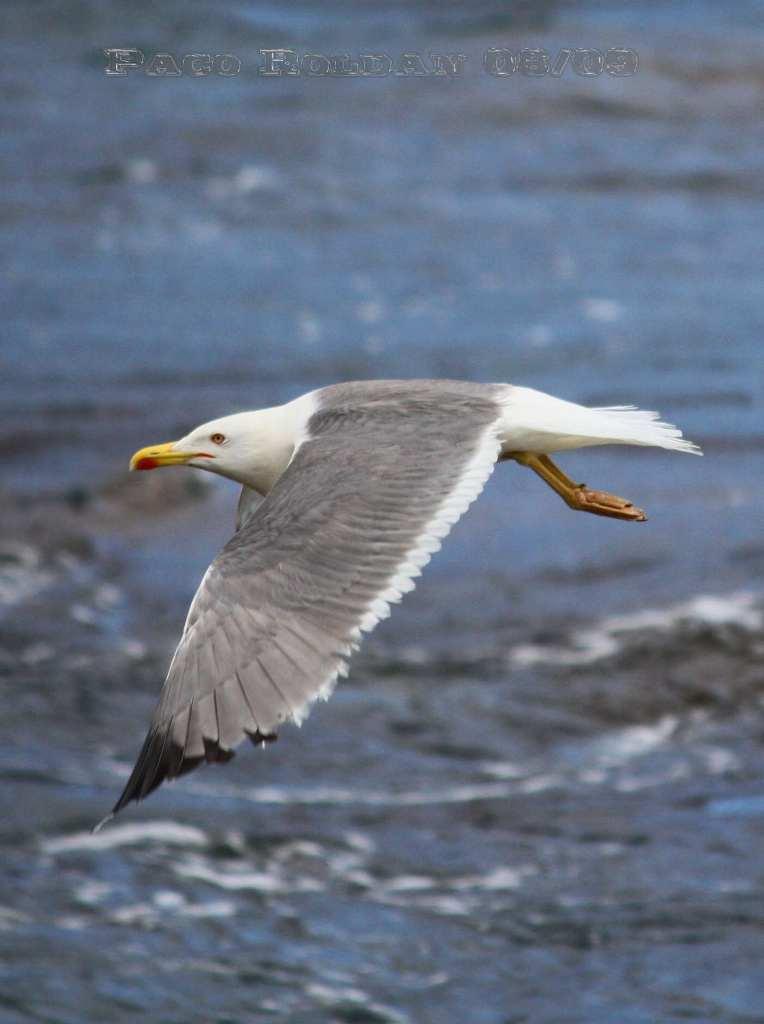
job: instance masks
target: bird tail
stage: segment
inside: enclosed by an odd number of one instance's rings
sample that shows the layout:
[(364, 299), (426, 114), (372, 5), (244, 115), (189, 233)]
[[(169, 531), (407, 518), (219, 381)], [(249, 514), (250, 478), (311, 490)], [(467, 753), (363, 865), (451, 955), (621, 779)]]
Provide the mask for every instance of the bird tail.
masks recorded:
[(697, 445), (683, 437), (680, 429), (672, 424), (662, 421), (659, 413), (640, 409), (631, 405), (590, 408), (560, 399), (530, 388), (509, 386), (504, 404), (504, 428), (503, 449), (543, 453), (604, 444), (622, 444), (657, 447), (700, 455), (702, 450)]
[(663, 421), (659, 412), (640, 409), (634, 406), (596, 407), (587, 411), (598, 415), (602, 430), (608, 433), (611, 443), (619, 443), (652, 446), (694, 454), (703, 455), (699, 445), (683, 437), (682, 430), (673, 424)]

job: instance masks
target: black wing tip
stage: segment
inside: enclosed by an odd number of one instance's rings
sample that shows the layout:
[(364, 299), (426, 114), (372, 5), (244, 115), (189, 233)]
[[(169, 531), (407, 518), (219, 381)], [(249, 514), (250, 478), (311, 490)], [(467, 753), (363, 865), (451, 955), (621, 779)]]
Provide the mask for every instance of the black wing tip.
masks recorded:
[[(167, 745), (167, 731), (160, 731), (151, 729), (147, 735), (127, 783), (112, 810), (111, 815), (113, 817), (130, 802), (140, 800), (146, 796), (163, 781), (167, 773), (167, 768), (165, 752)], [(172, 753), (172, 744), (166, 754)]]
[(226, 763), (234, 757), (235, 752), (222, 746), (216, 741), (204, 740), (205, 753), (201, 756), (185, 756), (183, 749), (168, 738), (169, 729), (161, 732), (154, 729), (147, 735), (132, 772), (119, 798), (109, 814), (96, 825), (93, 831), (97, 832), (131, 802), (139, 802), (146, 798), (165, 781), (170, 781), (188, 773), (205, 763)]
[(254, 731), (245, 730), (247, 736), (254, 746), (263, 746), (275, 742), (278, 738), (278, 734), (274, 732), (272, 733), (264, 733), (257, 729)]
[(205, 753), (203, 758), (196, 759), (200, 764), (203, 760), (206, 763), (226, 763), (234, 757), (235, 753), (234, 751), (220, 745), (218, 741), (212, 741), (205, 737), (203, 739)]
[[(94, 832), (98, 831), (131, 802), (139, 802), (147, 797), (165, 781), (184, 775), (205, 763), (227, 764), (236, 754), (230, 747), (221, 745), (219, 741), (203, 737), (204, 755), (186, 756), (187, 745), (181, 747), (170, 738), (172, 721), (163, 728), (151, 728), (147, 735), (130, 776), (112, 811), (95, 826)], [(264, 745), (277, 739), (276, 733), (264, 732), (258, 729), (246, 733), (255, 745)]]

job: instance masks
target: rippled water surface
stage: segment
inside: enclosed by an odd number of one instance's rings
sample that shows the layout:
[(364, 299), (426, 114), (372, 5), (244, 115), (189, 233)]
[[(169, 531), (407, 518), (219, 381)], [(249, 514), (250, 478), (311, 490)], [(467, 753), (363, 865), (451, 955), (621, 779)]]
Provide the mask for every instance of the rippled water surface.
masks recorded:
[[(764, 1021), (764, 691), (762, 313), (764, 15), (761, 5), (570, 3), (211, 5), (163, 4), (10, 5), (2, 46), (1, 360), (0, 714), (0, 1022), (114, 1021), (393, 1024), (633, 1024)], [(632, 402), (659, 409), (705, 449), (703, 460), (654, 451), (590, 450), (560, 459), (573, 476), (635, 499), (651, 516), (639, 526), (572, 514), (520, 466), (502, 466), (404, 604), (370, 639), (331, 701), (270, 745), (186, 777), (91, 835), (129, 773), (197, 579), (232, 529), (236, 490), (180, 471), (127, 477), (129, 453), (217, 414), (279, 402), (336, 379), (436, 375), (519, 382), (590, 404)], [(324, 52), (464, 52), (468, 61), (459, 80), (258, 78), (260, 46)], [(490, 78), (479, 69), (482, 51), (492, 46), (636, 48), (641, 68), (635, 77)], [(134, 45), (147, 51), (238, 53), (243, 73), (233, 79), (106, 79), (101, 48)]]

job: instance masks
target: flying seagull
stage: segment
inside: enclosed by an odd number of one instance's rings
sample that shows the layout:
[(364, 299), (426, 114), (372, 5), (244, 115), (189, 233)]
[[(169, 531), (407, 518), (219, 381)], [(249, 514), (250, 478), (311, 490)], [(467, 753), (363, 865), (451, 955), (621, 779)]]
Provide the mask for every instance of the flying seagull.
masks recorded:
[(455, 522), (481, 491), (497, 461), (512, 459), (534, 471), (573, 509), (630, 521), (643, 521), (647, 516), (629, 501), (572, 481), (553, 462), (548, 453), (601, 444), (641, 445), (700, 454), (699, 449), (655, 413), (628, 406), (588, 408), (521, 386), (440, 380), (347, 382), (319, 389), (280, 406), (226, 416), (198, 427), (178, 441), (142, 448), (130, 460), (133, 471), (182, 464), (228, 477), (242, 485), (235, 533), (206, 572), (192, 602), (143, 747), (110, 817), (131, 801), (143, 799), (160, 785), (206, 762), (226, 762), (246, 735), (258, 744), (270, 741), (285, 721), (301, 722), (316, 698), (327, 699), (362, 636), (389, 614), (390, 604), (401, 600)]

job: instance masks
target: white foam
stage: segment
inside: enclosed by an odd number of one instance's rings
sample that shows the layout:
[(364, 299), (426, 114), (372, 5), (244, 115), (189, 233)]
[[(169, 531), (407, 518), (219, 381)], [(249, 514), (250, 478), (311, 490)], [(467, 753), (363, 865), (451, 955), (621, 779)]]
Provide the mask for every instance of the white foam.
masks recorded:
[(183, 907), (182, 911), (185, 916), (196, 919), (230, 917), (235, 915), (237, 911), (237, 905), (231, 900), (221, 899), (194, 904), (187, 904)]
[(250, 165), (242, 166), (233, 179), (233, 184), (236, 191), (240, 193), (245, 194), (265, 188), (275, 188), (279, 182), (279, 178), (275, 171), (264, 165)]
[(93, 880), (89, 880), (77, 888), (74, 895), (77, 902), (90, 906), (95, 906), (105, 901), (113, 892), (114, 886), (109, 883), (101, 882)]
[(29, 923), (32, 920), (30, 916), (10, 907), (0, 906), (0, 931), (13, 931), (18, 926)]
[(502, 799), (518, 791), (517, 787), (500, 783), (483, 783), (447, 787), (442, 789), (390, 791), (355, 789), (347, 789), (340, 787), (258, 787), (247, 790), (238, 790), (232, 794), (253, 803), (260, 804), (310, 805), (323, 804), (350, 804), (382, 806), (422, 806), (465, 803), (483, 799)]
[(147, 842), (183, 846), (203, 847), (209, 845), (209, 840), (203, 831), (191, 826), (181, 825), (171, 821), (156, 821), (152, 822), (120, 825), (111, 825), (96, 834), (89, 832), (80, 832), (69, 836), (45, 840), (41, 845), (44, 852), (50, 854), (58, 854), (76, 851), (99, 851)]
[(741, 761), (738, 755), (731, 750), (719, 747), (706, 747), (699, 750), (699, 756), (707, 772), (712, 775), (721, 775), (737, 773), (741, 772)]
[(602, 768), (612, 768), (617, 767), (656, 749), (672, 736), (678, 724), (677, 718), (673, 716), (665, 716), (650, 725), (630, 726), (610, 733), (596, 740), (591, 747), (597, 765)]
[(56, 653), (55, 648), (51, 645), (41, 641), (30, 645), (22, 650), (20, 659), (25, 665), (34, 666), (50, 660)]
[(355, 987), (347, 985), (333, 987), (323, 983), (311, 982), (305, 985), (305, 993), (319, 1004), (327, 1008), (343, 1006), (354, 1006), (360, 1008), (359, 1019), (380, 1020), (386, 1021), (390, 1024), (408, 1024), (409, 1018), (401, 1014), (391, 1007), (373, 1002), (365, 992)]
[(170, 890), (158, 890), (152, 896), (151, 902), (146, 901), (128, 905), (115, 909), (108, 915), (110, 920), (118, 924), (130, 925), (141, 924), (151, 928), (171, 916), (185, 917), (195, 919), (233, 917), (237, 912), (237, 906), (232, 900), (222, 899), (193, 903), (189, 902), (183, 894)]
[(612, 323), (618, 320), (623, 314), (623, 306), (616, 301), (608, 298), (588, 297), (583, 300), (583, 309), (587, 318), (593, 321), (603, 323)]
[[(451, 917), (472, 917), (479, 912), (479, 901), (473, 896), (468, 894), (442, 893), (431, 892), (418, 897), (416, 901), (416, 908)], [(412, 897), (408, 894), (381, 894), (380, 902), (399, 907), (410, 908)]]
[(385, 881), (379, 888), (386, 895), (401, 893), (429, 892), (433, 890), (443, 890), (456, 892), (517, 890), (527, 876), (538, 874), (537, 869), (531, 865), (522, 865), (515, 868), (501, 865), (482, 875), (459, 876), (452, 878), (435, 877), (415, 875), (402, 875), (393, 877)]
[(524, 879), (537, 874), (539, 869), (532, 865), (521, 865), (514, 868), (504, 865), (493, 869), (485, 874), (454, 879), (448, 885), (460, 891), (471, 890), (498, 891), (519, 889)]
[(385, 890), (392, 892), (412, 892), (426, 890), (432, 890), (435, 886), (435, 880), (429, 876), (407, 875), (401, 875), (387, 880), (384, 886)]
[(39, 553), (28, 544), (3, 543), (1, 548), (3, 555), (10, 560), (0, 568), (0, 606), (12, 607), (34, 597), (51, 584), (54, 580), (54, 574), (41, 567)]
[(616, 780), (615, 789), (620, 792), (635, 792), (643, 789), (661, 786), (686, 780), (692, 778), (694, 774), (692, 767), (689, 763), (683, 761), (649, 773), (636, 775), (632, 774), (625, 774)]
[(236, 174), (230, 177), (216, 176), (209, 178), (206, 187), (207, 192), (210, 197), (217, 200), (226, 199), (233, 195), (246, 195), (264, 189), (271, 190), (278, 187), (280, 179), (277, 173), (266, 165), (247, 164), (242, 166)]
[(179, 876), (205, 882), (228, 891), (242, 891), (247, 890), (270, 894), (316, 891), (321, 891), (324, 887), (323, 883), (311, 878), (287, 878), (275, 867), (268, 871), (253, 871), (247, 862), (238, 862), (224, 867), (217, 862), (213, 866), (203, 858), (193, 857), (174, 865), (174, 869)]
[(511, 649), (508, 656), (511, 663), (519, 667), (527, 667), (537, 664), (545, 664), (569, 666), (590, 664), (616, 654), (624, 647), (624, 639), (636, 632), (648, 630), (665, 633), (685, 625), (735, 626), (749, 632), (758, 632), (764, 624), (764, 616), (757, 595), (749, 591), (739, 591), (724, 595), (700, 595), (688, 601), (662, 608), (648, 608), (630, 613), (608, 617), (591, 627), (574, 631), (569, 646), (550, 646), (530, 644), (520, 644)]
[(151, 184), (157, 180), (158, 172), (157, 164), (153, 160), (146, 158), (134, 158), (127, 161), (125, 168), (125, 173), (128, 181), (134, 184)]
[(480, 768), (482, 772), (498, 779), (517, 779), (526, 778), (529, 773), (528, 765), (509, 761), (485, 761), (480, 763)]

